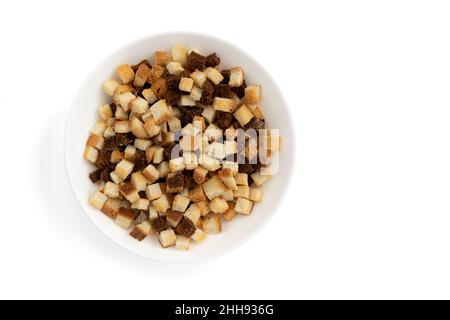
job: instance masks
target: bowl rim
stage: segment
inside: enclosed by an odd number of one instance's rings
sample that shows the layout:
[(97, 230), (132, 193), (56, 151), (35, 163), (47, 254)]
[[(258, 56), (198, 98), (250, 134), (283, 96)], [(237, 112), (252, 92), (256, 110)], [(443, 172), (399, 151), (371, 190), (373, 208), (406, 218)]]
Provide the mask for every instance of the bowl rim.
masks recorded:
[(290, 147), (291, 166), (290, 171), (292, 172), (285, 179), (285, 190), (289, 190), (292, 183), (292, 179), (296, 169), (295, 165), (297, 156), (295, 127), (293, 121), (292, 113), (282, 91), (273, 77), (264, 67), (261, 63), (245, 50), (225, 39), (205, 33), (189, 31), (168, 31), (164, 32), (152, 33), (132, 40), (125, 43), (115, 49), (105, 57), (98, 61), (81, 83), (72, 99), (72, 102), (66, 113), (64, 129), (64, 137), (63, 148), (65, 173), (69, 182), (70, 189), (79, 207), (89, 221), (94, 225), (96, 229), (118, 247), (127, 252), (139, 257), (149, 260), (162, 263), (174, 263), (181, 264), (201, 262), (217, 258), (233, 251), (241, 246), (251, 239), (266, 226), (280, 208), (281, 204), (286, 196), (285, 192), (276, 202), (272, 211), (263, 221), (256, 226), (240, 240), (216, 253), (207, 254), (203, 256), (194, 258), (184, 255), (185, 259), (175, 259), (141, 255), (123, 246), (110, 235), (102, 230), (86, 211), (83, 206), (75, 191), (68, 160), (69, 154), (69, 149), (67, 141), (70, 128), (70, 120), (75, 109), (75, 106), (81, 95), (85, 83), (96, 74), (101, 65), (113, 57), (116, 53), (141, 42), (150, 40), (154, 38), (166, 36), (176, 36), (183, 35), (195, 37), (209, 38), (214, 41), (224, 43), (237, 52), (241, 52), (248, 56), (259, 69), (266, 73), (279, 93), (282, 103), (286, 106), (285, 110), (292, 132)]

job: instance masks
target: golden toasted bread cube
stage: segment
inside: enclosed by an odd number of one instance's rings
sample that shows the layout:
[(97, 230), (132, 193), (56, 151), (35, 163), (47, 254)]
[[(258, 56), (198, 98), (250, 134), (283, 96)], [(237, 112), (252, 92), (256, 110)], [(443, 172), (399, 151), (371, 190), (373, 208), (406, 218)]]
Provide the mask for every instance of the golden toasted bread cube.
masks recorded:
[(132, 145), (127, 145), (124, 151), (124, 158), (127, 160), (133, 160), (136, 153), (136, 148)]
[(155, 103), (150, 107), (150, 109), (152, 113), (154, 121), (156, 125), (160, 125), (165, 122), (169, 120), (171, 117), (171, 113), (165, 99), (161, 99)]
[(250, 214), (253, 206), (253, 202), (249, 200), (242, 198), (238, 198), (235, 205), (235, 211), (238, 213), (246, 215)]
[(179, 102), (179, 106), (187, 106), (192, 107), (196, 105), (196, 102), (189, 96), (191, 95), (182, 95)]
[(125, 92), (118, 97), (119, 103), (123, 110), (128, 112), (130, 109), (131, 102), (136, 99), (136, 97), (133, 93), (129, 92)]
[(141, 93), (142, 95), (149, 104), (152, 104), (158, 100), (157, 97), (151, 88), (146, 88), (148, 89), (144, 89)]
[(87, 146), (85, 149), (84, 154), (84, 159), (85, 159), (93, 163), (94, 163), (97, 161), (98, 155), (98, 150), (91, 146)]
[(227, 201), (221, 198), (214, 198), (209, 204), (211, 211), (213, 211), (215, 213), (221, 213), (225, 212), (228, 208), (228, 204)]
[(177, 130), (181, 129), (181, 121), (177, 117), (173, 117), (168, 121), (169, 129), (172, 132), (178, 131)]
[(113, 98), (113, 101), (116, 106), (120, 106), (119, 98), (120, 96), (121, 95), (126, 92), (135, 92), (134, 88), (130, 85), (126, 84), (122, 85), (120, 85), (115, 91)]
[(171, 206), (167, 197), (164, 193), (162, 196), (157, 199), (152, 201), (152, 204), (153, 206), (158, 212), (165, 213)]
[(270, 180), (271, 176), (270, 174), (263, 174), (260, 172), (256, 172), (251, 174), (251, 177), (253, 181), (256, 186), (260, 186), (266, 182), (266, 181)]
[(130, 65), (126, 64), (124, 64), (119, 66), (118, 66), (116, 70), (119, 77), (123, 84), (127, 84), (133, 81), (135, 73), (134, 72)]
[(223, 143), (213, 142), (206, 147), (206, 148), (204, 152), (209, 156), (217, 159), (221, 159), (225, 158), (225, 146)]
[(241, 126), (244, 126), (254, 117), (253, 114), (248, 107), (244, 104), (236, 110), (233, 114), (234, 118), (238, 121)]
[(244, 198), (248, 199), (249, 198), (250, 190), (249, 186), (240, 185), (236, 187), (238, 189), (233, 192), (234, 198)]
[(203, 110), (202, 115), (207, 122), (211, 124), (214, 122), (216, 114), (216, 111), (213, 106), (209, 106), (204, 109)]
[(161, 163), (164, 159), (164, 149), (161, 147), (157, 147), (154, 152), (153, 159), (153, 163), (157, 164)]
[(167, 221), (169, 225), (175, 228), (183, 218), (183, 214), (182, 213), (177, 211), (169, 210), (166, 216), (167, 217)]
[(151, 140), (146, 139), (136, 138), (134, 142), (134, 145), (138, 150), (145, 151), (151, 146), (152, 142)]
[(116, 121), (114, 127), (114, 131), (117, 133), (128, 133), (131, 131), (130, 126), (130, 124), (128, 120), (119, 120), (121, 121)]
[(113, 117), (113, 114), (109, 104), (102, 104), (104, 105), (100, 105), (97, 109), (99, 116), (104, 120), (105, 120), (109, 119)]
[(130, 105), (131, 111), (132, 113), (143, 114), (149, 109), (149, 103), (144, 98), (138, 97), (131, 101)]
[(192, 152), (183, 152), (183, 157), (185, 165), (185, 169), (188, 170), (193, 170), (198, 167), (198, 158), (196, 154)]
[(159, 233), (159, 241), (162, 247), (165, 248), (175, 245), (176, 239), (177, 238), (175, 232), (171, 229), (169, 228)]
[(242, 85), (244, 80), (244, 76), (243, 72), (241, 68), (233, 68), (231, 69), (230, 70), (230, 76), (229, 85), (232, 87), (239, 87)]
[(175, 45), (172, 49), (171, 54), (172, 52), (172, 60), (178, 62), (183, 66), (185, 66), (188, 58), (187, 50), (184, 46), (180, 45)]
[(119, 106), (116, 106), (116, 110), (115, 115), (116, 121), (119, 120), (128, 120), (129, 118), (129, 117), (128, 113)]
[(151, 184), (155, 182), (159, 177), (159, 173), (157, 169), (151, 164), (149, 164), (142, 172), (142, 173), (146, 179), (147, 179), (149, 184)]
[(158, 80), (164, 74), (165, 70), (166, 69), (162, 66), (154, 64), (152, 67), (147, 80), (150, 84), (152, 84)]
[(164, 66), (171, 61), (171, 57), (169, 53), (164, 51), (156, 51), (153, 55), (154, 63), (157, 65)]
[(140, 121), (137, 117), (131, 117), (130, 121), (129, 122), (129, 126), (130, 130), (137, 138), (141, 139), (145, 139), (149, 138), (149, 135), (147, 131), (145, 130), (144, 123)]
[(210, 213), (202, 218), (202, 230), (206, 232), (208, 234), (217, 234), (221, 232), (222, 231), (220, 215), (212, 213)]
[(201, 242), (206, 238), (207, 234), (201, 230), (200, 229), (196, 229), (196, 230), (192, 236), (191, 235), (191, 239), (192, 239), (198, 243), (199, 242)]
[(145, 191), (147, 186), (147, 180), (141, 172), (135, 172), (131, 174), (131, 182), (135, 187), (137, 190), (138, 191)]
[(94, 135), (96, 134), (91, 134), (88, 139), (86, 143), (86, 147), (87, 146), (93, 147), (100, 150), (103, 148), (104, 141), (104, 139), (102, 136)]
[(237, 214), (235, 210), (234, 211), (235, 205), (233, 202), (229, 202), (229, 207), (223, 214), (223, 216), (226, 221), (231, 221)]
[(117, 164), (115, 169), (114, 171), (120, 178), (125, 179), (132, 171), (134, 167), (134, 163), (124, 159)]
[(152, 201), (162, 196), (162, 191), (159, 183), (155, 183), (147, 186), (146, 191), (147, 198)]
[(149, 220), (145, 220), (140, 223), (141, 224), (136, 225), (132, 231), (130, 233), (131, 236), (139, 241), (141, 241), (147, 237), (151, 232), (152, 231), (151, 224)]
[(188, 218), (191, 221), (195, 224), (197, 224), (197, 223), (200, 218), (202, 212), (197, 204), (191, 204), (184, 214), (184, 217)]
[(158, 217), (159, 215), (155, 208), (152, 206), (150, 206), (149, 209), (149, 219), (152, 220)]
[(149, 201), (150, 200), (141, 198), (134, 202), (133, 201), (131, 208), (133, 209), (144, 210), (148, 210), (149, 206)]
[(225, 200), (228, 201), (233, 201), (234, 199), (233, 190), (229, 188), (227, 188), (222, 194), (220, 197)]
[(184, 158), (183, 157), (180, 157), (176, 158), (169, 160), (169, 166), (170, 172), (179, 172), (184, 170), (185, 168)]
[(89, 204), (98, 209), (101, 209), (108, 199), (108, 198), (106, 195), (99, 191), (97, 191), (91, 196), (89, 200)]
[(233, 99), (223, 98), (219, 97), (215, 97), (214, 100), (213, 104), (213, 108), (218, 111), (221, 111), (231, 113), (233, 110), (235, 103)]
[(195, 85), (194, 85), (191, 90), (190, 93), (190, 97), (195, 101), (199, 101), (201, 99), (202, 93), (202, 89)]
[(216, 85), (218, 85), (224, 78), (219, 70), (218, 70), (215, 68), (209, 67), (205, 69), (206, 76), (210, 81)]
[(194, 82), (197, 87), (202, 88), (206, 80), (207, 80), (206, 73), (198, 70), (196, 70), (190, 74), (190, 78), (193, 79)]
[(118, 163), (123, 159), (123, 154), (118, 150), (114, 150), (113, 152), (112, 150), (110, 162), (113, 163), (117, 164)]
[(197, 202), (202, 201), (207, 199), (205, 194), (201, 185), (197, 185), (189, 190), (188, 195), (189, 199), (193, 202)]
[(146, 119), (144, 125), (144, 129), (146, 130), (150, 137), (153, 137), (159, 134), (161, 129), (161, 127), (155, 123), (153, 117), (149, 117), (151, 118)]
[(90, 130), (90, 133), (93, 134), (100, 136), (103, 136), (105, 129), (106, 131), (107, 126), (105, 122), (101, 120), (97, 120)]
[(248, 174), (244, 173), (237, 173), (235, 176), (235, 180), (237, 185), (248, 186)]
[(201, 184), (205, 181), (206, 177), (207, 173), (208, 175), (208, 170), (204, 168), (200, 167), (198, 167), (194, 169), (193, 177), (194, 181), (198, 184)]
[(125, 183), (121, 185), (120, 185), (119, 189), (120, 191), (127, 200), (132, 203), (138, 201), (140, 198), (138, 191), (132, 183)]
[(172, 210), (181, 212), (185, 212), (190, 202), (190, 199), (179, 194), (175, 196), (172, 205)]
[(201, 154), (201, 155), (199, 158), (199, 164), (204, 168), (211, 172), (220, 169), (221, 166), (219, 160), (216, 159), (205, 154)]
[(142, 65), (141, 63), (136, 71), (134, 81), (134, 86), (137, 87), (142, 87), (147, 81), (148, 77), (150, 73), (150, 67), (147, 65), (143, 63)]
[(207, 214), (211, 211), (209, 205), (209, 200), (204, 200), (196, 203), (196, 204), (200, 210), (201, 214), (201, 216), (203, 216)]
[(261, 202), (263, 198), (263, 192), (261, 188), (250, 188), (249, 199), (250, 200), (254, 202)]
[(232, 190), (236, 190), (238, 189), (236, 181), (232, 173), (232, 170), (228, 168), (223, 168), (223, 169), (218, 171), (218, 176), (220, 180), (224, 183), (226, 187), (232, 189)]
[(258, 104), (254, 103), (246, 103), (247, 107), (251, 110), (255, 118), (260, 120), (264, 119), (264, 116), (261, 109)]
[(209, 141), (213, 141), (217, 140), (221, 138), (223, 134), (223, 130), (219, 128), (213, 124), (211, 124), (205, 129), (204, 134), (207, 138)]
[(124, 179), (120, 177), (119, 176), (116, 172), (115, 173), (114, 171), (110, 173), (111, 180), (115, 183), (121, 183)]
[(179, 62), (174, 61), (170, 61), (172, 62), (167, 63), (166, 68), (170, 74), (175, 75), (180, 75), (184, 70), (184, 69)]
[(182, 77), (179, 84), (179, 89), (182, 91), (191, 93), (194, 83), (193, 79), (184, 77)]
[(157, 169), (159, 173), (159, 178), (165, 178), (168, 174), (170, 172), (168, 162), (166, 161), (164, 161), (159, 164), (158, 163)]
[(120, 208), (117, 214), (116, 219), (115, 221), (117, 225), (123, 228), (128, 229), (132, 224), (134, 217), (133, 211), (124, 208)]
[(120, 193), (119, 192), (119, 185), (115, 183), (109, 181), (107, 182), (106, 182), (104, 187), (104, 191), (103, 191), (106, 196), (110, 198), (118, 198)]
[(222, 167), (223, 169), (228, 168), (231, 170), (233, 176), (236, 176), (238, 173), (239, 164), (237, 162), (229, 161), (225, 161), (222, 163)]
[(104, 204), (101, 209), (102, 212), (107, 216), (113, 219), (115, 219), (122, 203), (122, 201), (118, 199), (108, 199)]
[(102, 87), (103, 92), (107, 95), (112, 97), (114, 94), (116, 90), (120, 85), (121, 84), (117, 81), (113, 79), (110, 79), (103, 82)]
[(187, 237), (179, 235), (177, 235), (175, 246), (176, 249), (181, 250), (189, 250), (189, 243), (190, 239)]
[[(114, 136), (115, 134), (114, 129), (111, 127), (107, 127), (104, 132), (103, 137), (106, 138), (110, 138)], [(114, 126), (114, 124), (111, 125)]]
[(215, 198), (220, 196), (226, 189), (225, 185), (223, 184), (217, 176), (213, 176), (213, 177), (202, 184), (203, 189), (208, 199), (211, 200)]
[(245, 102), (249, 104), (254, 104), (258, 103), (261, 99), (261, 86), (257, 86), (251, 85), (253, 86), (247, 86), (245, 89)]

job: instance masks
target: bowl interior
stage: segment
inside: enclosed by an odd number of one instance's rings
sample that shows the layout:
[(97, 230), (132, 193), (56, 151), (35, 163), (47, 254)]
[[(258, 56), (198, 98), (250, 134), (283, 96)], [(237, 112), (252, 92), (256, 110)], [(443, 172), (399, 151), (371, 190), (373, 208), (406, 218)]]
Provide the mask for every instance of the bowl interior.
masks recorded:
[[(113, 241), (122, 247), (141, 256), (163, 261), (177, 261), (182, 262), (202, 260), (220, 255), (236, 247), (262, 227), (275, 212), (285, 193), (292, 173), (294, 158), (294, 134), (289, 111), (280, 91), (266, 71), (250, 56), (238, 48), (224, 41), (205, 35), (186, 33), (167, 33), (144, 38), (134, 42), (118, 50), (102, 61), (91, 73), (81, 86), (68, 115), (65, 140), (65, 155), (68, 174), (73, 191), (83, 210), (94, 224)], [(109, 98), (101, 92), (101, 85), (104, 80), (115, 76), (114, 71), (117, 65), (125, 63), (136, 63), (144, 59), (151, 59), (151, 54), (157, 50), (169, 50), (174, 44), (182, 44), (190, 48), (194, 48), (205, 54), (216, 52), (221, 59), (221, 68), (228, 68), (238, 66), (244, 69), (247, 84), (258, 84), (262, 86), (262, 97), (261, 106), (266, 118), (267, 127), (279, 129), (283, 138), (279, 161), (279, 169), (277, 174), (263, 186), (264, 198), (263, 202), (256, 204), (250, 216), (237, 216), (232, 222), (222, 222), (223, 233), (216, 235), (211, 235), (201, 244), (192, 243), (190, 250), (185, 252), (172, 249), (161, 249), (156, 236), (149, 237), (139, 242), (128, 235), (129, 231), (120, 228), (100, 212), (88, 205), (88, 197), (97, 188), (88, 180), (88, 175), (94, 168), (82, 156), (89, 130), (97, 118), (96, 108), (101, 104), (107, 102)]]

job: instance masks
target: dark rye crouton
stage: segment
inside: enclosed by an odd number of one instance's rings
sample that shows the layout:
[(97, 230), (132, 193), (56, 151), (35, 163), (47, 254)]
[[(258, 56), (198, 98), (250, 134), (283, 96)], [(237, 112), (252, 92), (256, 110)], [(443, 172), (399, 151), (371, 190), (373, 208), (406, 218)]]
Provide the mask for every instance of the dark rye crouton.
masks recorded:
[(110, 174), (113, 170), (113, 168), (107, 167), (108, 168), (103, 169), (100, 175), (100, 179), (105, 182), (112, 181)]
[(265, 124), (264, 120), (260, 120), (255, 118), (252, 118), (252, 119), (245, 127), (246, 130), (251, 129), (260, 130), (258, 129), (263, 129), (265, 128)]
[(183, 172), (184, 180), (184, 187), (187, 188), (191, 188), (197, 185), (193, 178), (193, 170), (189, 170), (188, 172), (187, 170)]
[(163, 78), (159, 78), (152, 84), (151, 88), (152, 90), (155, 94), (158, 99), (162, 99), (165, 97), (167, 90), (167, 84), (165, 79)]
[(234, 87), (230, 89), (241, 99), (245, 96), (245, 89), (247, 86), (245, 80), (244, 80), (242, 85), (238, 87)]
[(194, 233), (196, 229), (195, 224), (194, 226), (193, 222), (186, 218), (183, 218), (180, 222), (176, 227), (175, 229), (175, 233), (181, 235), (188, 237), (192, 236)]
[(168, 90), (177, 90), (179, 87), (179, 85), (181, 78), (180, 76), (168, 74), (165, 78)]
[(195, 70), (197, 69), (201, 71), (203, 71), (205, 68), (206, 61), (206, 57), (194, 51), (193, 51), (189, 54), (187, 64), (187, 68), (191, 70)]
[(90, 180), (94, 183), (98, 182), (100, 180), (100, 176), (103, 170), (104, 169), (96, 169), (96, 170), (90, 173), (89, 176)]
[(132, 160), (134, 163), (133, 172), (137, 172), (143, 170), (147, 165), (146, 157), (145, 156), (145, 152), (144, 152), (140, 150), (136, 150)]
[(214, 67), (220, 64), (220, 58), (215, 54), (217, 53), (212, 53), (206, 57), (206, 59), (205, 63), (206, 67)]
[(132, 209), (134, 212), (134, 222), (135, 224), (139, 224), (145, 220), (149, 216), (147, 212), (143, 210)]
[(150, 62), (146, 59), (145, 59), (141, 61), (137, 64), (131, 66), (131, 68), (132, 68), (135, 73), (141, 64), (147, 65), (150, 68), (151, 67)]
[(250, 174), (255, 172), (256, 171), (253, 165), (251, 164), (245, 163), (243, 164), (239, 164), (238, 167), (238, 171), (239, 173), (243, 173)]
[(158, 233), (167, 229), (169, 226), (168, 224), (165, 216), (158, 216), (160, 217), (151, 220), (151, 223), (152, 229)]
[(199, 102), (204, 105), (210, 105), (213, 103), (214, 97), (214, 85), (208, 80), (206, 80), (202, 88), (202, 95)]
[(221, 82), (221, 84), (228, 84), (230, 79), (230, 74), (231, 74), (230, 70), (222, 70), (221, 73), (224, 78)]
[(177, 90), (168, 90), (166, 93), (165, 98), (166, 102), (171, 105), (176, 105), (179, 101), (181, 97), (181, 93)]
[(111, 155), (111, 151), (110, 151), (103, 149), (98, 152), (98, 156), (96, 161), (95, 164), (97, 167), (103, 169), (109, 167), (114, 167), (114, 165), (110, 163)]
[(110, 108), (111, 110), (113, 115), (115, 115), (117, 107), (115, 107), (117, 106), (113, 103), (110, 104)]
[(215, 124), (220, 128), (224, 130), (230, 127), (232, 123), (233, 117), (231, 113), (220, 111), (216, 111), (216, 113)]
[(214, 96), (224, 98), (229, 98), (229, 99), (233, 97), (233, 93), (231, 90), (231, 89), (228, 84), (220, 84), (216, 86), (215, 87)]
[(131, 133), (116, 133), (114, 136), (116, 147), (123, 147), (129, 144), (133, 144), (135, 139), (134, 135)]
[(171, 173), (167, 175), (166, 181), (167, 185), (166, 190), (167, 193), (176, 193), (181, 192), (184, 188), (184, 178), (183, 173), (179, 172), (177, 173)]

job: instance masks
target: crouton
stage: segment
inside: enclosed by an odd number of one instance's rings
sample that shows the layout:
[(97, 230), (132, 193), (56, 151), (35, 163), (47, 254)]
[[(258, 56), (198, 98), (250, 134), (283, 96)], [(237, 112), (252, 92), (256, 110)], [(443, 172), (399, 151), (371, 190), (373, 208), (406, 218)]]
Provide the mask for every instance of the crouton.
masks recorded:
[(134, 160), (134, 158), (136, 154), (136, 148), (132, 145), (127, 145), (124, 151), (124, 157), (126, 160), (130, 160), (130, 161)]
[(130, 105), (131, 111), (132, 113), (141, 114), (141, 115), (145, 113), (149, 108), (149, 103), (144, 98), (138, 97), (131, 101)]
[(213, 108), (218, 111), (228, 112), (228, 113), (232, 112), (235, 104), (234, 100), (232, 99), (225, 98), (215, 97), (213, 103)]
[(130, 233), (131, 236), (139, 241), (141, 241), (147, 237), (151, 232), (152, 228), (151, 229), (151, 224), (149, 220), (145, 220), (143, 221), (134, 227), (134, 228)]
[(232, 87), (240, 87), (243, 83), (244, 79), (244, 75), (242, 69), (240, 68), (232, 68), (230, 70), (229, 85)]
[(167, 223), (174, 228), (179, 224), (183, 217), (183, 213), (177, 211), (169, 210), (166, 216), (167, 218)]
[(181, 250), (189, 250), (189, 238), (181, 235), (177, 235), (175, 246), (176, 249)]
[(179, 104), (181, 106), (187, 106), (192, 107), (196, 105), (195, 99), (194, 101), (190, 96), (191, 95), (182, 95), (180, 99)]
[(197, 87), (202, 88), (206, 80), (207, 80), (206, 73), (198, 70), (196, 70), (190, 74), (190, 78), (193, 79), (194, 82)]
[(99, 191), (97, 191), (91, 196), (89, 200), (89, 204), (98, 209), (101, 209), (108, 199), (108, 198), (106, 195)]
[(164, 66), (171, 61), (171, 57), (169, 53), (164, 51), (156, 51), (153, 55), (154, 63), (157, 65)]
[(152, 142), (152, 141), (148, 139), (137, 138), (134, 140), (134, 144), (135, 148), (141, 151), (145, 151), (151, 146)]
[(248, 186), (248, 174), (244, 173), (238, 173), (234, 176), (237, 185)]
[(195, 101), (199, 101), (201, 99), (202, 95), (202, 89), (195, 85), (191, 88), (190, 93), (190, 97)]
[(127, 200), (132, 203), (138, 201), (140, 198), (138, 191), (132, 183), (123, 183), (119, 188), (120, 191)]
[(256, 172), (251, 174), (251, 177), (253, 181), (256, 186), (260, 186), (270, 179), (271, 177), (271, 175), (267, 174), (268, 175), (259, 173), (261, 172)]
[(162, 247), (165, 248), (175, 245), (176, 239), (176, 235), (173, 229), (167, 229), (159, 233), (159, 241)]
[(239, 185), (238, 187), (237, 185), (237, 190), (234, 191), (233, 194), (235, 198), (244, 198), (248, 199), (249, 197), (250, 192), (250, 188), (247, 186)]
[(171, 207), (168, 199), (166, 195), (164, 193), (162, 196), (157, 199), (152, 201), (152, 204), (155, 209), (159, 212), (164, 213)]
[(131, 207), (132, 209), (145, 210), (145, 211), (148, 210), (149, 206), (149, 200), (147, 199), (141, 198), (136, 201), (132, 203)]
[(187, 92), (191, 92), (193, 87), (194, 83), (193, 79), (184, 77), (182, 77), (179, 84), (179, 89), (182, 91)]
[(93, 147), (89, 146), (87, 146), (84, 153), (84, 158), (89, 161), (93, 163), (96, 163), (98, 156), (98, 150)]
[(143, 63), (142, 64), (141, 63), (136, 71), (134, 81), (134, 86), (137, 87), (142, 87), (147, 81), (148, 77), (150, 73), (150, 67), (147, 65)]
[(172, 62), (167, 63), (166, 68), (170, 74), (179, 76), (184, 70), (184, 69), (179, 62), (174, 61), (170, 61)]
[(99, 116), (104, 120), (105, 120), (109, 119), (113, 117), (113, 114), (111, 108), (109, 104), (102, 104), (104, 105), (100, 105), (97, 109)]
[(213, 142), (207, 146), (204, 153), (211, 157), (218, 159), (223, 159), (225, 156), (225, 147), (223, 143)]
[[(114, 136), (115, 134), (114, 129), (111, 127), (107, 127), (104, 132), (103, 137), (105, 138), (109, 138)], [(111, 125), (114, 126), (114, 124)]]
[(101, 210), (104, 214), (110, 218), (115, 219), (120, 208), (122, 201), (118, 199), (108, 199), (104, 204), (101, 209)]
[(168, 174), (170, 170), (169, 171), (169, 166), (167, 161), (162, 161), (164, 162), (159, 163), (157, 167), (157, 169), (159, 173), (159, 178), (163, 178), (167, 177)]
[(236, 190), (238, 189), (236, 181), (232, 173), (231, 169), (227, 168), (223, 168), (223, 169), (218, 171), (218, 176), (220, 180), (224, 183), (226, 187), (232, 189), (232, 190)]
[(124, 64), (119, 66), (118, 66), (116, 70), (119, 77), (123, 84), (127, 84), (133, 81), (135, 73), (134, 72), (130, 65), (126, 64)]
[(106, 196), (110, 198), (118, 198), (119, 196), (119, 185), (115, 183), (109, 181), (107, 182), (106, 182), (104, 187), (104, 191), (103, 191)]
[(165, 100), (163, 99), (157, 102), (150, 107), (151, 112), (152, 112), (154, 122), (157, 126), (167, 121), (171, 118), (171, 113)]
[(212, 172), (217, 170), (220, 169), (221, 166), (219, 160), (216, 159), (205, 154), (202, 154), (199, 159), (199, 164), (204, 168)]
[(245, 89), (245, 102), (249, 104), (254, 104), (258, 103), (261, 99), (261, 86), (247, 86)]
[(213, 124), (211, 124), (205, 129), (204, 134), (207, 138), (210, 141), (214, 141), (219, 140), (222, 136), (224, 131)]
[(169, 162), (169, 166), (170, 172), (179, 172), (184, 170), (185, 168), (184, 160), (183, 157), (180, 157), (172, 159)]
[(250, 191), (248, 199), (254, 202), (261, 202), (263, 198), (263, 192), (261, 188), (250, 188)]
[(230, 201), (228, 209), (223, 213), (223, 216), (226, 221), (231, 221), (237, 214), (235, 210), (234, 211), (235, 205), (235, 204), (231, 202)]
[(235, 211), (238, 213), (246, 215), (250, 214), (253, 206), (253, 202), (249, 200), (242, 198), (238, 198), (235, 205)]
[(181, 123), (180, 119), (176, 117), (172, 117), (168, 122), (169, 128), (171, 132), (174, 132), (180, 129), (181, 129)]
[(205, 69), (205, 72), (207, 79), (214, 83), (216, 85), (218, 85), (224, 78), (220, 72), (220, 71), (215, 68), (209, 67)]
[[(157, 96), (155, 94), (151, 88), (146, 88), (148, 89), (144, 89), (141, 93), (142, 95), (149, 104), (152, 104), (158, 100)], [(143, 119), (144, 121), (146, 120), (144, 119)]]
[(202, 184), (203, 189), (208, 199), (211, 200), (215, 198), (220, 196), (225, 190), (225, 185), (221, 182), (217, 176), (213, 177)]
[(161, 78), (165, 71), (165, 68), (161, 66), (157, 65), (153, 65), (150, 71), (148, 78), (148, 82), (151, 84), (152, 84), (157, 81), (160, 77)]
[(172, 60), (176, 62), (178, 62), (183, 66), (185, 66), (187, 62), (188, 58), (188, 56), (187, 51), (185, 47), (180, 45), (175, 45), (172, 49), (171, 51), (172, 55)]
[(208, 175), (208, 170), (204, 168), (200, 167), (198, 167), (194, 169), (194, 172), (193, 177), (194, 181), (198, 184), (201, 184), (205, 181), (206, 177), (207, 173)]
[(135, 187), (138, 191), (144, 191), (146, 190), (147, 182), (148, 182), (147, 180), (141, 172), (135, 172), (131, 174), (131, 182)]
[(225, 161), (223, 162), (222, 163), (222, 167), (223, 169), (228, 168), (231, 170), (233, 176), (236, 176), (238, 172), (239, 166), (240, 165), (236, 162), (230, 161)]
[(155, 121), (153, 117), (146, 119), (144, 124), (144, 128), (147, 132), (150, 137), (153, 137), (160, 133), (161, 127), (155, 123)]
[(208, 234), (216, 234), (221, 232), (222, 231), (221, 222), (220, 216), (217, 214), (209, 214), (205, 216), (204, 216), (202, 220), (202, 229)]
[(131, 131), (130, 126), (130, 124), (128, 120), (119, 120), (121, 121), (116, 121), (114, 127), (114, 131), (117, 133), (128, 133)]
[(87, 146), (93, 147), (99, 150), (103, 149), (104, 139), (102, 136), (94, 135), (96, 134), (91, 134), (88, 139), (86, 143)]
[(190, 199), (186, 197), (182, 196), (178, 194), (178, 195), (175, 196), (172, 205), (172, 210), (178, 211), (181, 212), (185, 212), (190, 202)]
[(99, 136), (103, 136), (105, 129), (106, 131), (107, 126), (105, 122), (101, 120), (97, 120), (90, 130), (90, 133)]
[(202, 115), (207, 122), (211, 124), (214, 122), (216, 114), (216, 111), (213, 106), (209, 106), (202, 110)]
[(159, 173), (157, 169), (151, 164), (149, 164), (142, 172), (142, 173), (146, 179), (147, 178), (149, 184), (151, 184), (155, 182), (159, 177)]
[(145, 130), (144, 123), (143, 123), (136, 117), (132, 117), (129, 122), (129, 128), (132, 133), (138, 138), (141, 139), (145, 139), (149, 138), (149, 135), (147, 131)]
[(112, 97), (114, 94), (116, 90), (120, 85), (121, 84), (117, 81), (113, 79), (110, 79), (103, 82), (102, 87), (103, 92), (107, 95)]
[(196, 229), (194, 233), (190, 238), (197, 242), (201, 242), (202, 241), (206, 238), (207, 234), (201, 230), (200, 229)]
[(262, 120), (264, 119), (264, 114), (263, 114), (261, 109), (258, 104), (250, 103), (246, 103), (247, 107), (250, 109), (253, 114), (255, 118), (255, 119)]
[(167, 89), (167, 83), (165, 79), (163, 78), (159, 78), (154, 82), (152, 83), (151, 88), (154, 93), (158, 99), (164, 99), (165, 95), (166, 97)]
[(209, 205), (212, 212), (213, 211), (215, 213), (221, 213), (225, 212), (228, 208), (228, 205), (226, 200), (219, 198), (214, 198), (210, 203)]
[(116, 121), (119, 120), (128, 120), (129, 116), (128, 113), (119, 106), (117, 106), (116, 109), (115, 115)]
[(201, 214), (201, 216), (203, 216), (207, 214), (211, 211), (209, 205), (209, 200), (204, 200), (196, 203), (196, 204), (200, 210)]
[(244, 126), (254, 117), (253, 114), (245, 104), (244, 104), (236, 110), (233, 114), (234, 118), (238, 121), (241, 126)]

